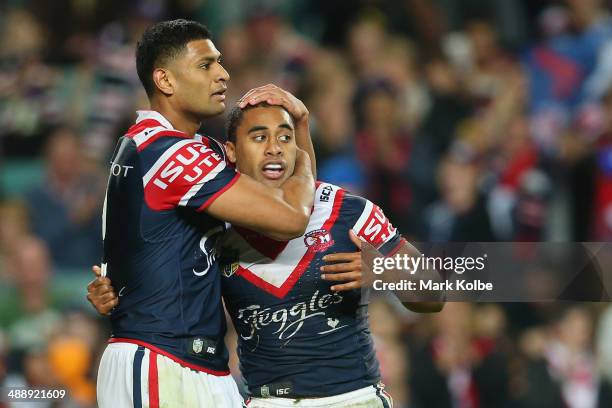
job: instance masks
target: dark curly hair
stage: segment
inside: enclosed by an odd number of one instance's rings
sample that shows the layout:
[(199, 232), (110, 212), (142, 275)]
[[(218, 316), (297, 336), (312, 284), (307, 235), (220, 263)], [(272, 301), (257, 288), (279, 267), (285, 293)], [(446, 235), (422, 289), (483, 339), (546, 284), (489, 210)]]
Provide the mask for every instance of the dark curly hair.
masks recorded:
[(157, 23), (147, 29), (143, 34), (136, 47), (136, 65), (139, 78), (148, 96), (151, 97), (155, 88), (152, 77), (152, 74), (155, 68), (178, 56), (185, 48), (187, 44), (191, 41), (211, 38), (211, 34), (207, 27), (197, 22), (180, 19), (165, 21)]

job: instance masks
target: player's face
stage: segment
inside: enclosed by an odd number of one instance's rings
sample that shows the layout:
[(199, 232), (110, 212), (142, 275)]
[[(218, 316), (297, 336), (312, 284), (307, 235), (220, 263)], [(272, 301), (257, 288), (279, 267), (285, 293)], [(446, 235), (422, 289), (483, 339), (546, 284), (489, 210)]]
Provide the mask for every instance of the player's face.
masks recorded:
[(236, 145), (228, 142), (227, 149), (230, 160), (235, 161), (238, 170), (243, 173), (269, 186), (276, 187), (280, 185), (293, 174), (297, 151), (297, 146), (295, 141), (294, 126), (292, 118), (283, 108), (275, 106), (271, 107), (257, 107), (245, 111), (241, 123), (236, 132)]
[(220, 53), (211, 40), (196, 40), (188, 43), (184, 52), (172, 62), (171, 69), (174, 79), (174, 92), (172, 96), (178, 106), (182, 111), (192, 115), (199, 119), (218, 115), (225, 110), (225, 92), (229, 75), (221, 64)]

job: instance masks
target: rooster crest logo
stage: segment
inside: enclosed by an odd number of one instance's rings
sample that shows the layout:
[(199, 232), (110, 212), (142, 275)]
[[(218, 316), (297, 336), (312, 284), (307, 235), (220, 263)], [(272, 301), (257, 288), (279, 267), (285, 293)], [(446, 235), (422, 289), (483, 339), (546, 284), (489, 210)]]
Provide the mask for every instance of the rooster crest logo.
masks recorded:
[(318, 229), (309, 232), (305, 234), (304, 239), (304, 244), (308, 247), (308, 251), (317, 252), (321, 252), (326, 250), (334, 245), (334, 241), (331, 236), (330, 232), (325, 229)]

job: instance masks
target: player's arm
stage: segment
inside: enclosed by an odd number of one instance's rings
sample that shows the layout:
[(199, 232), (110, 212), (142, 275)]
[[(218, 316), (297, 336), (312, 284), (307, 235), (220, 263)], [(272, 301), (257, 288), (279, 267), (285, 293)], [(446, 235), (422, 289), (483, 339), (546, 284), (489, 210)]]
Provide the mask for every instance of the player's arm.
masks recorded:
[(212, 202), (205, 211), (216, 218), (259, 232), (276, 240), (287, 241), (303, 234), (308, 224), (314, 197), (315, 185), (310, 165), (310, 160), (305, 152), (298, 150), (294, 174), (279, 188), (271, 188), (243, 174), (231, 187)]
[(141, 152), (142, 160), (146, 165), (143, 178), (145, 201), (152, 210), (162, 212), (184, 207), (200, 212), (205, 212), (221, 220), (251, 229), (278, 240), (287, 240), (302, 235), (307, 225), (314, 198), (315, 184), (311, 170), (310, 161), (306, 153), (298, 149), (294, 174), (279, 188), (269, 187), (239, 173), (225, 161), (222, 150), (215, 150), (219, 146), (208, 140), (178, 139), (169, 145), (159, 144), (159, 148), (145, 149)]
[(295, 133), (297, 146), (308, 154), (311, 162), (311, 167), (314, 178), (316, 179), (316, 160), (309, 127), (309, 112), (304, 103), (292, 94), (273, 84), (270, 84), (249, 90), (238, 102), (239, 106), (243, 108), (248, 105), (256, 105), (260, 103), (265, 102), (271, 105), (278, 105), (284, 107), (291, 115), (295, 122)]
[[(417, 300), (411, 301), (402, 300), (402, 304), (408, 309), (414, 312), (421, 313), (433, 313), (441, 311), (444, 305), (444, 292), (441, 291), (436, 294), (437, 299), (428, 300), (420, 300), (426, 297), (415, 292)], [(443, 281), (439, 272), (435, 270), (423, 269), (418, 271), (413, 276), (406, 271), (400, 271), (396, 274), (397, 280), (401, 277), (408, 279), (430, 280), (435, 281)], [(402, 238), (398, 246), (393, 251), (392, 256), (400, 255), (402, 258), (404, 254), (411, 258), (414, 257), (419, 258), (421, 254), (418, 249)], [(369, 252), (375, 254), (375, 257), (385, 257), (385, 255), (375, 248), (370, 246)], [(371, 266), (373, 263), (373, 259), (365, 262)], [(406, 297), (403, 292), (401, 298)], [(431, 298), (431, 295), (427, 295), (427, 299)]]
[[(343, 207), (344, 212), (340, 214), (346, 221), (351, 229), (359, 238), (358, 242), (353, 241), (357, 249), (362, 252), (362, 272), (360, 285), (369, 284), (372, 277), (370, 270), (374, 263), (374, 258), (381, 258), (407, 254), (410, 257), (420, 257), (419, 251), (405, 240), (387, 218), (380, 207), (370, 201), (347, 193)], [(406, 301), (405, 296), (401, 296), (403, 305), (410, 310), (421, 313), (440, 311), (443, 307), (444, 293), (440, 292), (437, 298), (432, 301), (422, 301), (425, 297), (415, 293), (415, 301)], [(399, 276), (395, 278), (417, 279), (431, 279), (436, 281), (441, 279), (440, 273), (433, 271), (423, 271), (418, 275), (411, 275), (405, 271), (389, 271), (387, 278), (392, 273), (405, 274), (407, 276)], [(326, 278), (328, 274), (326, 266)]]
[[(330, 289), (333, 291), (345, 291), (362, 288), (364, 281), (362, 255), (361, 250), (363, 241), (351, 230), (349, 232), (350, 238), (358, 250), (357, 252), (343, 253), (336, 253), (327, 255), (322, 259), (329, 264), (320, 267), (322, 274), (321, 278), (334, 284)], [(444, 303), (442, 300), (443, 294), (440, 294), (440, 301), (401, 302), (405, 307), (414, 312), (421, 313), (425, 313), (438, 312), (442, 310)], [(420, 256), (419, 251), (406, 241), (402, 240), (396, 254), (401, 254), (405, 253), (409, 256)], [(384, 255), (374, 247), (370, 245), (370, 251), (372, 251), (379, 257), (384, 257)], [(371, 264), (372, 260), (366, 260), (365, 264)], [(433, 278), (437, 280), (438, 276), (436, 274)]]

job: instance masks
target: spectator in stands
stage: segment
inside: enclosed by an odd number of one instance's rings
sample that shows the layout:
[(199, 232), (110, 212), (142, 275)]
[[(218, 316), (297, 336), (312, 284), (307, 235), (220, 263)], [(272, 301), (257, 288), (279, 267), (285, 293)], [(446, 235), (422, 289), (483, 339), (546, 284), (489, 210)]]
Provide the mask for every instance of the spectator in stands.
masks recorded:
[(588, 310), (580, 306), (575, 306), (565, 311), (555, 326), (552, 337), (547, 343), (544, 353), (552, 378), (559, 383), (563, 400), (566, 406), (570, 408), (578, 408), (592, 406), (609, 406), (612, 401), (608, 383), (600, 381), (593, 351), (593, 322)]
[(472, 155), (471, 148), (458, 144), (453, 152), (442, 161), (439, 168), (439, 183), (441, 200), (431, 205), (425, 213), (425, 237), (427, 241), (440, 242), (454, 241), (461, 242), (488, 242), (494, 240), (489, 216), (486, 206), (486, 200), (480, 191), (479, 168)]
[(10, 279), (6, 265), (7, 259), (17, 251), (16, 245), (29, 233), (29, 221), (27, 211), (24, 205), (18, 201), (6, 201), (0, 203), (0, 279)]
[(412, 146), (412, 139), (406, 128), (402, 128), (399, 113), (397, 91), (387, 80), (376, 80), (363, 83), (356, 92), (355, 101), (358, 128), (356, 139), (358, 158), (364, 166), (366, 179), (365, 194), (369, 199), (377, 202), (389, 217), (394, 220), (395, 226), (404, 233), (412, 232), (414, 228), (409, 211), (412, 198), (411, 186), (408, 169), (411, 158)]
[(0, 325), (7, 328), (8, 339), (13, 349), (26, 350), (46, 344), (47, 339), (54, 331), (60, 320), (60, 315), (50, 306), (49, 291), (49, 280), (51, 276), (51, 262), (47, 248), (42, 241), (34, 237), (29, 236), (16, 241), (15, 251), (8, 261), (8, 271), (16, 289), (3, 298), (0, 311)]
[(364, 184), (363, 170), (355, 155), (355, 147), (353, 142), (355, 137), (354, 118), (351, 108), (351, 100), (353, 91), (354, 81), (345, 63), (339, 54), (331, 51), (319, 51), (316, 56), (317, 64), (311, 65), (307, 76), (306, 87), (310, 96), (307, 103), (312, 116), (316, 118), (312, 126), (313, 142), (317, 151), (317, 158), (318, 176), (321, 180), (342, 186), (356, 193), (363, 192)]
[(26, 194), (25, 198), (28, 208), (33, 232), (44, 240), (50, 249), (55, 265), (60, 268), (81, 268), (90, 266), (99, 260), (101, 255), (101, 220), (100, 213), (104, 191), (103, 178), (88, 166), (88, 161), (83, 153), (78, 135), (70, 129), (60, 128), (52, 132), (46, 150), (46, 178), (43, 185), (38, 186)]

